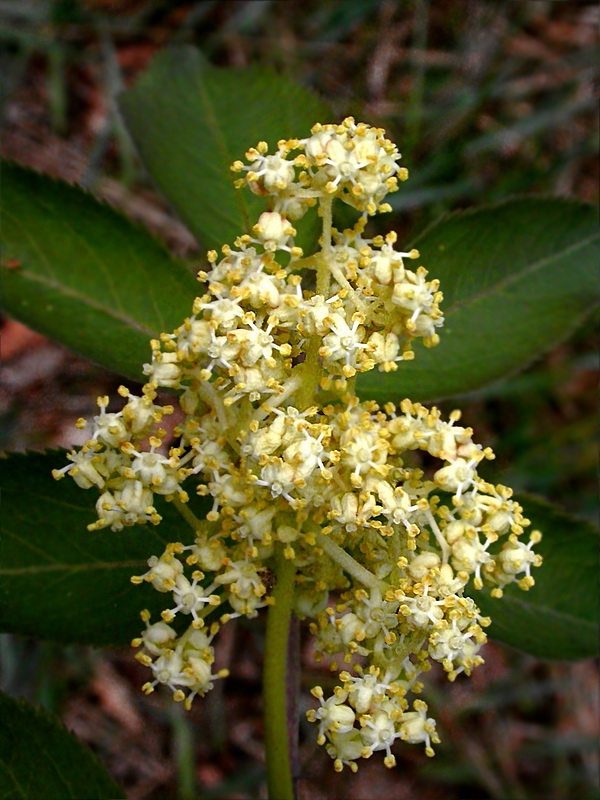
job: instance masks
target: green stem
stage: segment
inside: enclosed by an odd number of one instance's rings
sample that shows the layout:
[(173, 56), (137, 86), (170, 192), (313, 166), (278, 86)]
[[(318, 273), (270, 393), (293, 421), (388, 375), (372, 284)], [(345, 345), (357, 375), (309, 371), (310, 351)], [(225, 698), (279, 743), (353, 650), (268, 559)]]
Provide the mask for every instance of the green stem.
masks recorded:
[(181, 501), (178, 497), (174, 497), (172, 503), (184, 519), (196, 533), (198, 533), (207, 526), (207, 521), (199, 519), (188, 507), (186, 504)]
[[(320, 205), (323, 228), (321, 241), (322, 249), (315, 257), (315, 262), (317, 266), (316, 285), (316, 293), (327, 299), (331, 275), (332, 233), (332, 195), (321, 199)], [(314, 402), (321, 378), (324, 373), (319, 361), (319, 350), (322, 344), (322, 337), (318, 335), (311, 335), (306, 350), (306, 357), (302, 370), (302, 385), (296, 396), (296, 405), (300, 410), (304, 410)]]
[(181, 704), (171, 703), (171, 717), (176, 766), (178, 782), (177, 791), (178, 800), (193, 800), (196, 796), (195, 759), (194, 746), (194, 738), (192, 726)]
[(317, 544), (323, 550), (348, 573), (358, 581), (364, 585), (374, 589), (387, 590), (389, 587), (385, 582), (381, 581), (371, 572), (358, 563), (354, 558), (327, 536), (319, 532), (315, 532)]
[(296, 569), (293, 561), (280, 557), (276, 572), (276, 583), (273, 593), (274, 604), (269, 607), (267, 622), (263, 682), (265, 740), (268, 792), (270, 800), (294, 800), (290, 758), (290, 751), (287, 720), (287, 696), (286, 689), (288, 641)]
[(323, 229), (321, 242), (322, 246), (320, 261), (317, 271), (317, 280), (316, 289), (317, 293), (326, 296), (329, 287), (331, 271), (332, 233), (332, 206), (333, 198), (329, 196), (321, 199), (321, 212), (323, 223)]

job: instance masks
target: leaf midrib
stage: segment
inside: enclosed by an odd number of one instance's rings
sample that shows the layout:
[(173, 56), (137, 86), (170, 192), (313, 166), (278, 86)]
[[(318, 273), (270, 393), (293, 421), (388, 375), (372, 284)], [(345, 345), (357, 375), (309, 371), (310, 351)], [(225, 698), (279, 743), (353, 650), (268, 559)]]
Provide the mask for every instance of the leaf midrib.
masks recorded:
[[(19, 792), (19, 796), (27, 800), (27, 795), (25, 791), (15, 776), (14, 772), (6, 760), (0, 757), (0, 765), (3, 769), (6, 774), (8, 774), (17, 790)], [(10, 794), (2, 795), (2, 797), (9, 797), (10, 799)]]
[[(228, 170), (233, 160), (228, 144), (222, 132), (214, 105), (211, 101), (206, 85), (202, 75), (202, 67), (199, 70), (199, 78), (200, 98), (207, 115), (207, 122), (215, 140), (217, 146), (222, 157), (223, 166)], [(243, 220), (244, 228), (248, 233), (249, 227), (249, 221), (248, 212), (242, 192), (235, 190), (233, 195), (238, 206)]]
[(505, 605), (511, 603), (526, 609), (529, 613), (533, 613), (537, 615), (542, 612), (547, 614), (571, 625), (575, 624), (579, 626), (589, 627), (590, 632), (597, 632), (597, 626), (594, 622), (581, 617), (572, 615), (558, 609), (536, 602), (535, 604), (513, 596), (505, 596), (500, 602)]
[[(54, 225), (62, 224), (69, 235), (86, 251), (93, 262), (97, 264), (105, 280), (107, 288), (112, 296), (112, 301), (122, 314), (122, 303), (111, 274), (104, 260), (90, 245), (86, 237), (80, 235), (78, 231), (72, 226), (64, 215), (57, 214), (53, 206), (44, 195), (37, 195), (35, 200), (46, 214), (52, 218)], [(12, 222), (20, 227), (38, 254), (40, 259), (45, 265), (50, 275), (56, 280), (57, 274), (49, 258), (40, 248), (37, 241), (28, 228), (20, 224), (19, 220), (13, 217)]]
[(85, 571), (101, 570), (106, 569), (132, 568), (146, 565), (146, 561), (143, 558), (138, 560), (134, 560), (110, 562), (102, 561), (86, 563), (68, 564), (59, 563), (40, 565), (35, 565), (24, 567), (0, 568), (0, 575), (6, 577), (11, 577), (20, 575), (57, 572), (63, 571), (73, 573)]
[[(160, 333), (127, 315), (117, 312), (113, 309), (93, 300), (89, 297), (68, 286), (46, 277), (37, 272), (33, 272), (26, 267), (20, 267), (18, 273), (19, 277), (30, 280), (35, 283), (41, 284), (77, 301), (90, 308), (142, 333), (149, 338), (156, 338)], [(9, 270), (4, 270), (7, 274)]]
[(461, 300), (457, 301), (447, 308), (445, 312), (447, 316), (457, 310), (468, 306), (472, 303), (487, 299), (492, 295), (518, 282), (550, 264), (554, 261), (559, 260), (569, 254), (585, 247), (597, 239), (600, 239), (600, 230), (583, 239), (578, 241), (559, 252), (533, 262), (518, 272), (512, 273), (483, 290)]

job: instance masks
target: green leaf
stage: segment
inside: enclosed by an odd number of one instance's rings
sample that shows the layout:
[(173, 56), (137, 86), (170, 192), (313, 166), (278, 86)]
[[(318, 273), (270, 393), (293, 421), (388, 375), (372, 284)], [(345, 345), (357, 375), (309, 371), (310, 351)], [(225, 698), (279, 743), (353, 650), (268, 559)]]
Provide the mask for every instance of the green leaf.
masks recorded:
[[(264, 199), (253, 195), (248, 189), (236, 190), (232, 181), (237, 177), (229, 169), (234, 160), (243, 159), (247, 149), (263, 139), (273, 148), (279, 139), (307, 136), (314, 122), (331, 122), (331, 113), (316, 95), (271, 69), (260, 66), (225, 69), (216, 68), (207, 63), (194, 47), (164, 48), (133, 87), (120, 96), (119, 106), (145, 165), (156, 184), (203, 247), (218, 249), (225, 243), (232, 243), (237, 236), (251, 231), (251, 227), (266, 208)], [(299, 223), (299, 246), (306, 246), (309, 239), (315, 239), (317, 219), (314, 213)], [(300, 237), (304, 221), (312, 227)]]
[(526, 593), (514, 585), (507, 587), (501, 600), (492, 598), (485, 592), (472, 594), (484, 614), (491, 616), (492, 624), (488, 631), (490, 636), (540, 658), (573, 660), (594, 657), (598, 652), (600, 590), (598, 578), (600, 562), (598, 529), (590, 523), (572, 516), (541, 499), (523, 493), (517, 497), (532, 525), (528, 530), (539, 529), (543, 535), (542, 540), (535, 548), (545, 559), (541, 567), (534, 569), (535, 585)]
[[(167, 605), (169, 596), (158, 592), (146, 583), (136, 587), (130, 583), (131, 575), (146, 572), (148, 557), (162, 554), (167, 541), (193, 541), (193, 533), (173, 506), (155, 496), (156, 506), (164, 520), (157, 526), (135, 526), (116, 533), (107, 529), (89, 533), (85, 526), (96, 519), (94, 507), (98, 494), (94, 489), (82, 490), (69, 478), (56, 483), (50, 471), (67, 463), (64, 450), (47, 453), (13, 454), (2, 460), (3, 533), (0, 545), (0, 630), (54, 641), (102, 646), (127, 644), (143, 628), (139, 616), (140, 609), (149, 608), (154, 619)], [(199, 500), (194, 510), (201, 517), (206, 500)]]
[(116, 211), (80, 189), (12, 164), (3, 164), (1, 193), (4, 309), (11, 315), (96, 362), (135, 379), (140, 379), (142, 364), (150, 360), (149, 340), (164, 331), (170, 331), (188, 315), (197, 290), (197, 283), (185, 264), (171, 257), (152, 236)]
[(74, 735), (63, 726), (61, 722), (43, 709), (37, 708), (22, 700), (16, 700), (0, 691), (0, 800), (66, 800), (70, 797), (74, 800), (114, 800), (125, 797), (123, 790), (115, 783), (104, 767), (92, 752), (81, 744)]
[(479, 389), (524, 367), (568, 336), (598, 304), (597, 268), (600, 240), (596, 211), (591, 207), (575, 201), (553, 198), (522, 198), (509, 200), (495, 206), (454, 213), (435, 224), (415, 243), (431, 276), (440, 279), (446, 323), (440, 332), (441, 343), (430, 350), (416, 343), (414, 361), (401, 363), (396, 373), (370, 372), (358, 377), (361, 397), (397, 401), (404, 397), (424, 401), (459, 395)]

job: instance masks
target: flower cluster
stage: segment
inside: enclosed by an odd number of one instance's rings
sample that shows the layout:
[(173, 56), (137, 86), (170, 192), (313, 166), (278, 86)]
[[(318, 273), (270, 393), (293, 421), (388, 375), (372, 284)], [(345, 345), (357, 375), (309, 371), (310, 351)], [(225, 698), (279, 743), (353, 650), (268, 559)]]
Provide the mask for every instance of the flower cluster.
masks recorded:
[[(359, 401), (355, 391), (356, 374), (375, 369), (388, 373), (413, 356), (412, 342), (419, 337), (426, 346), (436, 346), (443, 319), (438, 281), (428, 279), (425, 267), (407, 268), (420, 254), (396, 250), (396, 235), (366, 237), (368, 216), (390, 209), (384, 197), (408, 176), (396, 148), (380, 130), (348, 118), (340, 125), (316, 125), (307, 139), (280, 141), (274, 155), (262, 141), (231, 168), (242, 176), (235, 182), (266, 198), (267, 208), (250, 232), (207, 256), (211, 269), (198, 274), (205, 289), (180, 327), (151, 342), (152, 361), (143, 368), (149, 380), (138, 397), (121, 387), (126, 402), (121, 411), (107, 412), (108, 398), (101, 398), (89, 441), (55, 477), (69, 474), (82, 488), (100, 491), (93, 530), (160, 522), (154, 495), (173, 502), (195, 531), (192, 544), (174, 543), (148, 561), (148, 572), (132, 579), (168, 596), (161, 620), (151, 624), (148, 611), (141, 612), (146, 629), (133, 643), (152, 676), (143, 691), (164, 683), (188, 708), (196, 694), (203, 695), (226, 671), (214, 671), (213, 638), (225, 622), (240, 615), (252, 617), (272, 602), (270, 590), (277, 562), (287, 558), (295, 567), (294, 611), (301, 618), (310, 618), (318, 657), (330, 659), (341, 681), (327, 700), (319, 686), (312, 691), (320, 707), (307, 713), (338, 770), (382, 749), (386, 766), (395, 764), (391, 749), (396, 739), (423, 744), (428, 755), (439, 739), (422, 699), (420, 676), (438, 661), (452, 680), (478, 666), (489, 622), (465, 591), (469, 582), (500, 597), (505, 584), (533, 585), (531, 569), (541, 561), (532, 548), (541, 534), (520, 538), (528, 522), (506, 486), (490, 484), (477, 474), (482, 461), (493, 458), (492, 450), (475, 443), (456, 410), (445, 421), (438, 410), (405, 400), (398, 406)], [(298, 245), (295, 224), (315, 204), (323, 222), (319, 250), (306, 255)], [(175, 390), (183, 418), (170, 441), (160, 421), (175, 409), (155, 404), (158, 389)], [(331, 224), (334, 198), (359, 211), (354, 227), (339, 232)], [(207, 499), (209, 511), (202, 521), (189, 510), (190, 492)]]

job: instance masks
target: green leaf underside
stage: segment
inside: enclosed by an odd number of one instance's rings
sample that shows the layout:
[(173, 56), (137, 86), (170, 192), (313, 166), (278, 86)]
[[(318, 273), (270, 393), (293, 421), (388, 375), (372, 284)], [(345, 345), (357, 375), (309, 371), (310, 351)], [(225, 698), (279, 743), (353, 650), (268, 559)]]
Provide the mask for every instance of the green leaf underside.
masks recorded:
[(3, 164), (1, 194), (3, 258), (3, 285), (4, 307), (9, 314), (96, 362), (134, 379), (140, 380), (143, 362), (151, 361), (149, 341), (164, 331), (170, 331), (189, 314), (199, 285), (184, 263), (171, 257), (157, 240), (116, 211), (80, 189), (12, 164)]
[(524, 367), (567, 337), (594, 308), (598, 300), (597, 266), (600, 249), (600, 235), (595, 209), (578, 202), (555, 198), (520, 198), (506, 201), (496, 206), (455, 213), (435, 224), (415, 243), (422, 256), (417, 263), (426, 265), (431, 277), (440, 278), (446, 324), (440, 331), (441, 343), (429, 350), (416, 342), (414, 361), (401, 363), (395, 373), (384, 374), (374, 371), (358, 376), (358, 388), (362, 398), (396, 402), (405, 397), (424, 402), (463, 394), (479, 389)]
[[(63, 450), (44, 453), (13, 454), (1, 460), (3, 503), (0, 569), (0, 630), (59, 642), (98, 645), (125, 645), (144, 628), (139, 617), (140, 609), (149, 608), (155, 621), (171, 600), (170, 594), (159, 593), (148, 584), (133, 586), (130, 575), (146, 573), (148, 557), (162, 554), (167, 541), (193, 542), (193, 532), (172, 505), (155, 495), (155, 505), (164, 519), (158, 526), (144, 525), (113, 532), (109, 528), (94, 532), (88, 532), (85, 526), (96, 519), (94, 507), (98, 494), (96, 489), (82, 490), (68, 476), (58, 483), (51, 477), (51, 470), (68, 464)], [(207, 502), (198, 500), (193, 508), (201, 515)]]
[[(263, 139), (274, 149), (278, 140), (310, 135), (310, 128), (317, 122), (331, 122), (331, 113), (316, 95), (271, 69), (260, 66), (224, 69), (216, 68), (205, 62), (199, 51), (190, 46), (164, 49), (132, 88), (120, 95), (119, 106), (150, 176), (203, 247), (218, 249), (225, 243), (232, 244), (237, 236), (251, 232), (251, 227), (266, 208), (264, 199), (253, 194), (246, 188), (236, 191), (232, 181), (239, 176), (232, 173), (229, 166), (236, 160), (244, 160), (244, 153)], [(309, 212), (306, 219), (298, 223), (299, 236), (297, 244), (304, 247), (316, 241), (318, 223), (315, 212)]]
[(594, 657), (598, 652), (600, 589), (598, 580), (600, 561), (598, 528), (586, 521), (571, 516), (545, 501), (527, 494), (521, 494), (516, 498), (524, 507), (525, 516), (533, 523), (527, 530), (539, 529), (543, 535), (542, 541), (534, 549), (545, 558), (542, 566), (533, 570), (535, 585), (527, 593), (512, 585), (507, 587), (501, 600), (492, 598), (484, 591), (472, 594), (484, 614), (492, 617), (492, 624), (488, 630), (490, 636), (540, 658), (559, 659), (580, 659)]
[(58, 719), (54, 718), (43, 709), (37, 708), (22, 700), (16, 700), (0, 691), (0, 800), (66, 800), (70, 797), (74, 800), (114, 800), (125, 797), (123, 791), (113, 780), (95, 755), (78, 741), (74, 734), (67, 730)]

